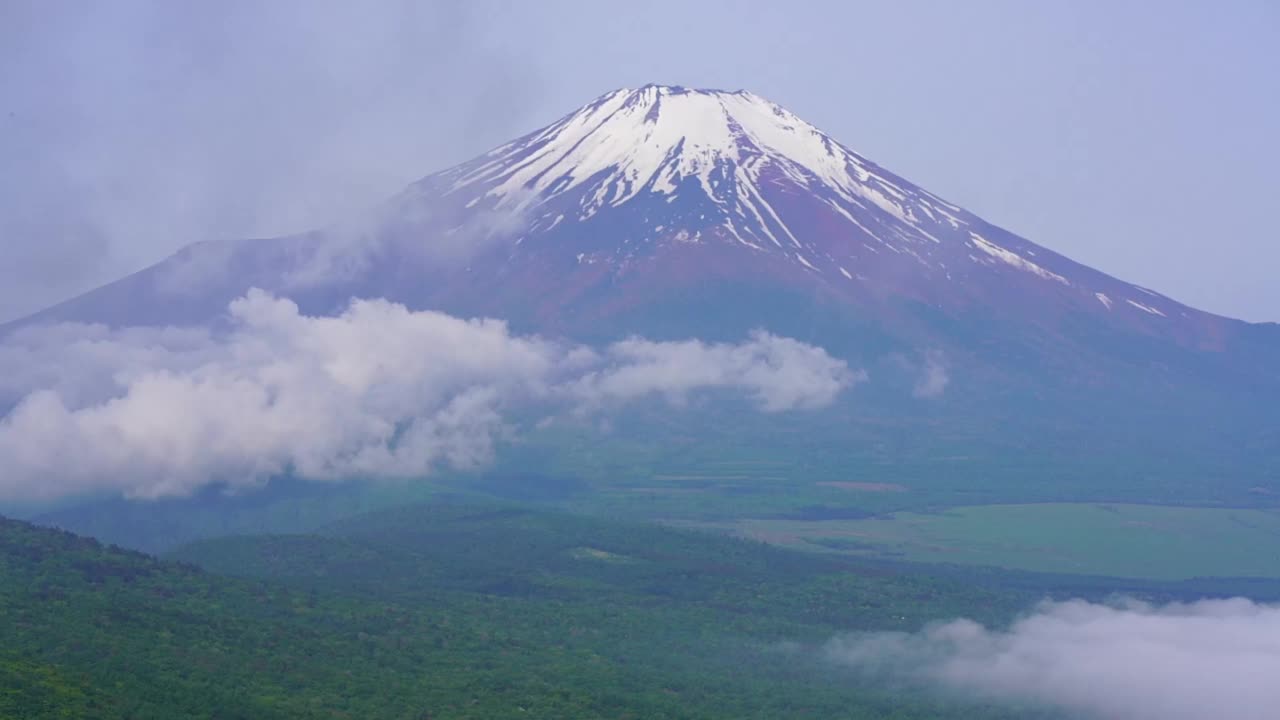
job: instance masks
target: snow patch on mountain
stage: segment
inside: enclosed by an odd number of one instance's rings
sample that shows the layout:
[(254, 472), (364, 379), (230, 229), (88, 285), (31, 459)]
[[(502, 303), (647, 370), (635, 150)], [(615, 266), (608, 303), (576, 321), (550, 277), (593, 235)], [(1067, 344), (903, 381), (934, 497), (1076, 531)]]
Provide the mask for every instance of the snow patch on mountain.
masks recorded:
[(998, 260), (1012, 266), (1035, 274), (1047, 279), (1051, 279), (1066, 285), (1071, 284), (1067, 279), (1060, 275), (1049, 271), (1019, 255), (989, 241), (976, 233), (970, 232), (970, 238), (976, 248)]
[(1126, 302), (1132, 306), (1150, 314), (1162, 317), (1166, 317), (1165, 313), (1151, 306), (1137, 302), (1131, 299), (1126, 299)]

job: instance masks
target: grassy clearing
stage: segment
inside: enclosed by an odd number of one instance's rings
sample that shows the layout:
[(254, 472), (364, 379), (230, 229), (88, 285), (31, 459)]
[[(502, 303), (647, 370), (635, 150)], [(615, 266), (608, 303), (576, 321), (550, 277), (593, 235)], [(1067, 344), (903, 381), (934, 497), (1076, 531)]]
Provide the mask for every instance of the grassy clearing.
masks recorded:
[(830, 487), (853, 491), (874, 492), (905, 492), (909, 489), (905, 486), (897, 483), (867, 482), (835, 481), (828, 481), (826, 482), (819, 482), (815, 484), (822, 487)]
[(868, 519), (803, 521), (747, 518), (731, 526), (742, 535), (785, 546), (874, 555), (918, 561), (986, 565), (1025, 570), (1171, 580), (1199, 577), (1280, 577), (1280, 510), (1204, 508), (1116, 504), (1049, 503), (957, 507), (936, 514), (902, 513)]

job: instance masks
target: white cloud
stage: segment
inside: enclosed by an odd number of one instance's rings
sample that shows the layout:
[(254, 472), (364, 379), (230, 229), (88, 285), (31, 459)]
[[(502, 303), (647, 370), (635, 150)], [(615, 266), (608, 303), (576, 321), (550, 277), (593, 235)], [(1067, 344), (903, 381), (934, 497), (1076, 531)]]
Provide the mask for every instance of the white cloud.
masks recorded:
[(1046, 602), (1005, 630), (993, 630), (965, 619), (930, 626), (918, 633), (882, 633), (833, 639), (825, 650), (831, 659), (877, 676), (929, 683), (943, 688), (970, 693), (982, 699), (1041, 703), (1089, 717), (1117, 720), (1262, 720), (1276, 717), (1280, 695), (1280, 607), (1239, 598), (1157, 606), (1131, 601), (1111, 606), (1083, 601)]
[(720, 388), (744, 391), (766, 412), (825, 406), (862, 376), (816, 347), (759, 332), (740, 344), (627, 340), (599, 350), (511, 334), (500, 320), (465, 320), (434, 312), (416, 312), (384, 300), (357, 300), (339, 317), (305, 317), (291, 301), (253, 290), (230, 305), (231, 330), (222, 333), (180, 328), (110, 330), (101, 326), (67, 325), (27, 328), (0, 342), (0, 406), (13, 406), (0, 421), (0, 499), (47, 498), (95, 490), (119, 491), (142, 498), (184, 494), (212, 481), (251, 486), (282, 472), (331, 481), (356, 476), (421, 477), (443, 467), (470, 469), (488, 462), (519, 410), (539, 403), (557, 408), (597, 410), (653, 393), (678, 401), (698, 390)]
[(690, 391), (713, 387), (745, 389), (764, 411), (818, 408), (827, 405), (845, 386), (866, 380), (866, 372), (849, 370), (844, 362), (833, 358), (820, 348), (755, 330), (747, 342), (739, 344), (707, 344), (700, 341), (656, 342), (635, 338), (616, 343), (606, 353), (608, 364), (604, 369), (587, 373), (572, 383), (573, 394), (593, 402), (628, 400), (651, 394), (661, 394), (679, 405)]

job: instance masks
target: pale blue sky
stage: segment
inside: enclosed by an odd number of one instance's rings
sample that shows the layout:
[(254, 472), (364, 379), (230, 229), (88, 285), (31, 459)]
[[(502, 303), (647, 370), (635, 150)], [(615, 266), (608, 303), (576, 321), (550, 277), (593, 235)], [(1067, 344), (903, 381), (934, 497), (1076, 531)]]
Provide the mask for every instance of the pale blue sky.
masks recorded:
[(13, 317), (155, 261), (185, 243), (210, 237), (265, 235), (311, 227), (372, 202), (416, 178), (543, 124), (610, 89), (653, 82), (754, 91), (786, 106), (867, 157), (994, 222), (1095, 267), (1209, 310), (1253, 320), (1280, 320), (1280, 244), (1273, 215), (1280, 204), (1280, 2), (1241, 0), (1222, 2), (981, 1), (789, 2), (310, 2), (302, 1), (195, 3), (116, 1), (63, 3), (11, 0), (0, 7), (0, 318)]

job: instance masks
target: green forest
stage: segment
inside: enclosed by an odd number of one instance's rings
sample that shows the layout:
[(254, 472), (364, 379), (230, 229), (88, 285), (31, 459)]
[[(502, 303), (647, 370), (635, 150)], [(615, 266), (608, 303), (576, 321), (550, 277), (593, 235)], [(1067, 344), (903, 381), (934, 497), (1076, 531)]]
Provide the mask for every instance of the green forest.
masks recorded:
[(778, 718), (983, 718), (1028, 717), (1026, 709), (993, 708), (875, 686), (823, 661), (821, 645), (838, 632), (916, 628), (933, 618), (961, 614), (998, 623), (1034, 596), (1034, 592), (901, 571), (839, 557), (791, 551), (742, 540), (651, 525), (606, 522), (517, 506), (442, 499), (426, 504), (360, 516), (307, 535), (246, 536), (203, 541), (158, 558), (16, 521), (0, 520), (0, 718)]
[(1100, 597), (1120, 590), (1155, 599), (1247, 592), (1256, 597), (1276, 596), (1275, 582), (1223, 579), (1178, 583), (1038, 574), (960, 566), (891, 564), (842, 555), (797, 551), (724, 535), (580, 516), (520, 504), (441, 495), (432, 501), (343, 519), (312, 533), (224, 537), (194, 542), (159, 558), (19, 521), (0, 520), (0, 718), (803, 718), (1050, 718), (1033, 708), (987, 707), (910, 688), (881, 686), (824, 660), (823, 644), (841, 633), (917, 629), (933, 620), (963, 616), (997, 626), (1046, 596)]

